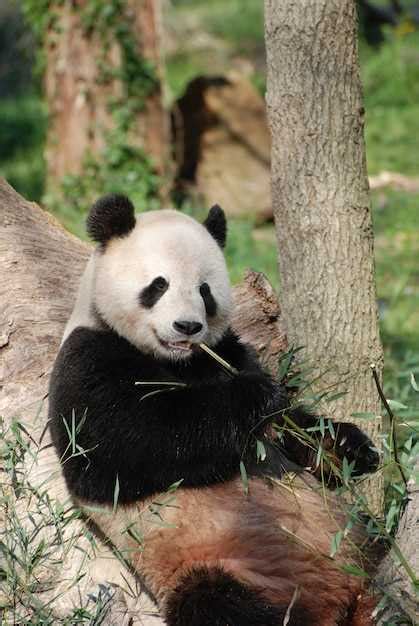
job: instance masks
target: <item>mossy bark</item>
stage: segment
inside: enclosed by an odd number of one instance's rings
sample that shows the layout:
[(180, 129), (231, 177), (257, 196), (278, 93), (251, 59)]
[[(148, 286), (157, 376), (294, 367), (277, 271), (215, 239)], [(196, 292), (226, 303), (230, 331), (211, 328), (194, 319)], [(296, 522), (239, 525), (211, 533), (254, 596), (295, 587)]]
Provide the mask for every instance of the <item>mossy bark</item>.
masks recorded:
[[(106, 3), (96, 8), (92, 0), (79, 0), (75, 2), (58, 3), (53, 8), (53, 16), (44, 35), (46, 63), (44, 84), (50, 118), (46, 148), (47, 180), (47, 191), (57, 190), (65, 175), (82, 175), (86, 157), (100, 159), (107, 142), (107, 133), (123, 125), (130, 145), (141, 148), (150, 159), (157, 173), (163, 174), (167, 165), (169, 148), (168, 137), (168, 115), (163, 106), (162, 89), (162, 67), (160, 49), (160, 35), (161, 9), (159, 0), (143, 0), (139, 3), (128, 0)], [(140, 72), (135, 73), (135, 66), (125, 68), (123, 37), (134, 39), (128, 44), (135, 49), (127, 63), (143, 64), (153, 76), (152, 86), (144, 89), (143, 96), (138, 89), (134, 94), (130, 80), (140, 81)], [(114, 7), (114, 17), (103, 17), (103, 10)]]

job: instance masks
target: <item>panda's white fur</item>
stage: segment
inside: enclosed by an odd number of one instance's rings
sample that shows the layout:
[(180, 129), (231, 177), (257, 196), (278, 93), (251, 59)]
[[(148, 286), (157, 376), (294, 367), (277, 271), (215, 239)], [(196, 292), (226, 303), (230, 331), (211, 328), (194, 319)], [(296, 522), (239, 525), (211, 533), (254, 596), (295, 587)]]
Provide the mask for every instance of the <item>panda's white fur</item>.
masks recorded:
[[(107, 324), (141, 350), (154, 355), (181, 359), (189, 357), (189, 350), (166, 347), (169, 342), (172, 346), (186, 338), (173, 328), (173, 320), (193, 320), (202, 323), (202, 330), (189, 339), (191, 344), (202, 342), (212, 346), (220, 339), (228, 326), (231, 313), (232, 299), (229, 278), (224, 256), (219, 246), (204, 226), (185, 214), (172, 210), (163, 210), (144, 213), (138, 216), (133, 230), (125, 237), (112, 239), (107, 245), (106, 254), (95, 251), (90, 258), (82, 278), (75, 306), (64, 332), (63, 341), (69, 336), (73, 329), (79, 326), (94, 328), (100, 327), (100, 318), (94, 314), (96, 310)], [(138, 300), (139, 293), (158, 276), (165, 278), (169, 284), (168, 290), (151, 310), (140, 307)], [(218, 306), (216, 316), (207, 318), (199, 288), (205, 281), (209, 286)]]
[(61, 343), (61, 346), (76, 327), (98, 328), (98, 319), (93, 313), (94, 283), (96, 258), (98, 253), (94, 251), (89, 259), (81, 279), (76, 298), (75, 304), (70, 317), (65, 327)]

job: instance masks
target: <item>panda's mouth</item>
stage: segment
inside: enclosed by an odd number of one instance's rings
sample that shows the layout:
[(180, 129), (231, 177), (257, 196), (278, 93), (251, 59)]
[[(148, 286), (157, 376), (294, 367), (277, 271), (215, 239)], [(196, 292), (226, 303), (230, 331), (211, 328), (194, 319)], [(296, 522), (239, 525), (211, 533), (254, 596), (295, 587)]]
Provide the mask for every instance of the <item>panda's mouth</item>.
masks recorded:
[(176, 342), (164, 342), (169, 349), (174, 350), (186, 351), (187, 352), (191, 351), (192, 347), (192, 343), (188, 341), (180, 341)]
[(160, 344), (166, 351), (170, 352), (174, 352), (191, 353), (194, 344), (192, 342), (183, 340), (181, 341), (165, 341), (162, 339), (155, 333), (158, 340)]

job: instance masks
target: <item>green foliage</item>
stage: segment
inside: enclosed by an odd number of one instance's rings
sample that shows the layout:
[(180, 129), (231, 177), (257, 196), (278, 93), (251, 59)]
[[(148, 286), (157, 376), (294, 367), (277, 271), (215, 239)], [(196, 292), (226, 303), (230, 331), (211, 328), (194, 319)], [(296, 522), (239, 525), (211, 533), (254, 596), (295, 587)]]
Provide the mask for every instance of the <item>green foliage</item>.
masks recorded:
[(27, 91), (32, 79), (32, 69), (34, 50), (34, 39), (27, 27), (19, 3), (9, 1), (0, 2), (0, 98), (6, 97), (12, 97)]
[(208, 67), (208, 55), (207, 51), (197, 51), (193, 56), (188, 52), (184, 52), (180, 51), (169, 57), (166, 61), (166, 75), (168, 86), (170, 90), (173, 102), (182, 96), (189, 82), (200, 75), (207, 75), (212, 73)]
[(35, 74), (40, 84), (46, 65), (46, 57), (44, 47), (44, 41), (45, 35), (48, 29), (53, 28), (57, 21), (57, 7), (63, 4), (64, 0), (21, 0), (21, 8), (26, 22), (31, 29), (37, 43), (37, 51), (35, 69)]
[(265, 231), (268, 235), (268, 246), (266, 241), (255, 237), (255, 231), (252, 224), (249, 220), (241, 219), (230, 219), (229, 224), (229, 234), (227, 242), (226, 253), (227, 262), (230, 269), (231, 280), (235, 283), (242, 280), (247, 267), (265, 273), (268, 278), (274, 286), (278, 286), (277, 252), (271, 229), (258, 229), (258, 232)]
[(234, 45), (237, 52), (248, 55), (256, 49), (264, 47), (263, 3), (258, 0), (231, 0), (227, 3), (222, 0), (213, 0), (206, 3), (208, 13), (206, 22), (210, 31), (230, 42)]
[(372, 51), (363, 49), (363, 81), (365, 88), (365, 98), (367, 106), (374, 107), (403, 107), (418, 103), (419, 95), (419, 33), (409, 33), (403, 36), (399, 36), (393, 32), (389, 32), (386, 42), (377, 50)]
[[(73, 626), (77, 624), (100, 624), (103, 618), (104, 610), (113, 592), (109, 586), (102, 585), (95, 598), (88, 599), (84, 607), (75, 607), (66, 618), (58, 620), (54, 615), (48, 593), (55, 588), (57, 600), (61, 594), (57, 586), (57, 573), (57, 568), (79, 538), (79, 534), (72, 536), (68, 531), (73, 521), (80, 518), (80, 511), (68, 502), (62, 503), (51, 498), (48, 492), (48, 480), (36, 488), (32, 483), (27, 468), (35, 464), (40, 449), (22, 423), (15, 421), (8, 428), (0, 417), (0, 465), (2, 469), (2, 479), (0, 483), (0, 495), (2, 519), (0, 526), (0, 613), (3, 624), (36, 625), (53, 626), (59, 623), (65, 626)], [(63, 588), (71, 589), (85, 573), (81, 570), (72, 580), (68, 579)], [(85, 536), (93, 546), (94, 538), (86, 527)]]
[(86, 237), (84, 223), (85, 217), (90, 206), (100, 196), (107, 193), (123, 193), (129, 196), (137, 208), (147, 207), (147, 209), (158, 208), (157, 196), (158, 192), (159, 180), (155, 174), (149, 160), (141, 149), (135, 147), (126, 142), (124, 133), (116, 130), (109, 133), (105, 148), (99, 158), (94, 158), (86, 154), (82, 175), (66, 175), (62, 181), (59, 195), (46, 195), (43, 200), (50, 210), (57, 215), (70, 230), (82, 238)]
[(41, 198), (44, 187), (45, 166), (43, 155), (43, 145), (45, 140), (47, 117), (45, 108), (39, 98), (33, 94), (13, 99), (0, 100), (1, 137), (0, 146), (0, 174), (15, 188), (28, 199), (37, 200)]
[(21, 5), (26, 20), (34, 32), (40, 44), (42, 44), (45, 32), (50, 25), (54, 17), (54, 13), (53, 10), (55, 5), (64, 4), (62, 2), (51, 0), (22, 0)]

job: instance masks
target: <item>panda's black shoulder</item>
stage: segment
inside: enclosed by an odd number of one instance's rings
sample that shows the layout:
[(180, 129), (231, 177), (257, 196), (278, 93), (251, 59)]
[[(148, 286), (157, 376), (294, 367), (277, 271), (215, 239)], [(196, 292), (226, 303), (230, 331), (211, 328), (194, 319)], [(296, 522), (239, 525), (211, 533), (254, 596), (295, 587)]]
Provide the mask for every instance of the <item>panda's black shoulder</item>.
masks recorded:
[(153, 359), (142, 353), (126, 340), (110, 330), (98, 330), (85, 327), (77, 327), (69, 336), (61, 347), (55, 363), (51, 378), (50, 390), (54, 390), (55, 384), (63, 385), (67, 381), (76, 384), (81, 380), (89, 381), (96, 377), (104, 374), (108, 377), (129, 378), (131, 374), (147, 369), (151, 372), (154, 364)]
[(77, 327), (69, 336), (63, 344), (58, 355), (58, 359), (62, 361), (70, 360), (79, 364), (86, 364), (94, 362), (99, 363), (105, 358), (107, 360), (127, 359), (136, 357), (140, 354), (130, 343), (113, 332), (109, 330), (102, 330), (83, 327)]

